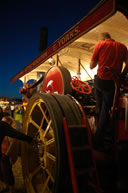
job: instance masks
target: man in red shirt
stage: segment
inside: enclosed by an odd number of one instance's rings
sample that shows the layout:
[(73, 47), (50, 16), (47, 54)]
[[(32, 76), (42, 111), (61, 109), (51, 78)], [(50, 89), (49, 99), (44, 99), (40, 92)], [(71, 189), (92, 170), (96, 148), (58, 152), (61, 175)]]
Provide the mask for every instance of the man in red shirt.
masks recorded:
[(98, 124), (95, 136), (95, 140), (96, 142), (100, 147), (104, 145), (104, 136), (106, 131), (108, 127), (109, 119), (109, 112), (111, 108), (113, 101), (115, 87), (113, 79), (113, 76), (107, 68), (113, 69), (112, 70), (116, 73), (121, 73), (124, 61), (125, 65), (124, 69), (122, 73), (125, 76), (128, 72), (128, 52), (127, 47), (123, 44), (112, 39), (109, 33), (105, 32), (100, 34), (100, 39), (99, 43), (97, 43), (94, 49), (92, 57), (91, 56), (90, 67), (91, 69), (95, 68), (98, 64), (98, 69), (97, 74), (94, 81), (96, 101), (99, 112), (99, 117)]

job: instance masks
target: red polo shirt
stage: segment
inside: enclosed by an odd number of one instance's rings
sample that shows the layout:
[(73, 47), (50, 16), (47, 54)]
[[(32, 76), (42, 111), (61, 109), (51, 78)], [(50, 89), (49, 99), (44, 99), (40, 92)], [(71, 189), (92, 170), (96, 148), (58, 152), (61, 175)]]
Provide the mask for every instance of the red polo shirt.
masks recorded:
[(94, 49), (93, 54), (91, 60), (92, 61), (97, 62), (98, 66), (98, 76), (102, 79), (107, 80), (111, 80), (112, 78), (112, 76), (110, 72), (106, 71), (106, 66), (111, 67), (116, 71), (121, 72), (124, 59), (125, 60), (127, 52), (127, 50), (126, 46), (112, 39), (107, 39), (102, 41), (101, 41), (98, 43), (96, 45)]

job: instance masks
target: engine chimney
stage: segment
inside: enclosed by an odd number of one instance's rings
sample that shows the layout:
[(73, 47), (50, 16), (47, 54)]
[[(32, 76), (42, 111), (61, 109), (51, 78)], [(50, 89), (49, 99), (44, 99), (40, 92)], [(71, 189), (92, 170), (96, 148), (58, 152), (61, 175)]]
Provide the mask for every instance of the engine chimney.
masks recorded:
[(41, 51), (43, 51), (47, 48), (48, 40), (48, 28), (46, 27), (41, 27), (40, 32), (40, 42), (39, 55), (43, 52)]

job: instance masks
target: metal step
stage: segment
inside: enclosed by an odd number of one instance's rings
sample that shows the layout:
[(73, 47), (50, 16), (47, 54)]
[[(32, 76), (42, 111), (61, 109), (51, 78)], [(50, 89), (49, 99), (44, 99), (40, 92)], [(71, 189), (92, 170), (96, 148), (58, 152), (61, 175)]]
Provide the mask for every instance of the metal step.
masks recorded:
[(80, 193), (87, 192), (96, 193), (100, 193), (102, 192), (100, 187), (99, 182), (97, 171), (94, 158), (93, 157), (92, 147), (90, 131), (89, 130), (85, 125), (67, 125), (66, 119), (64, 118), (63, 120), (65, 136), (66, 143), (68, 156), (69, 165), (72, 183), (73, 191), (73, 193)]

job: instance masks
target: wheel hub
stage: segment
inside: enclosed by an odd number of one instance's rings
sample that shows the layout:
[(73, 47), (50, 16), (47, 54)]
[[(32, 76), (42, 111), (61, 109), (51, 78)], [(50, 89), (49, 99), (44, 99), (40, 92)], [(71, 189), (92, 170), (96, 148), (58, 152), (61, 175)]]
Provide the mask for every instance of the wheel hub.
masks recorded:
[(44, 142), (41, 140), (38, 144), (38, 154), (41, 159), (44, 155)]

